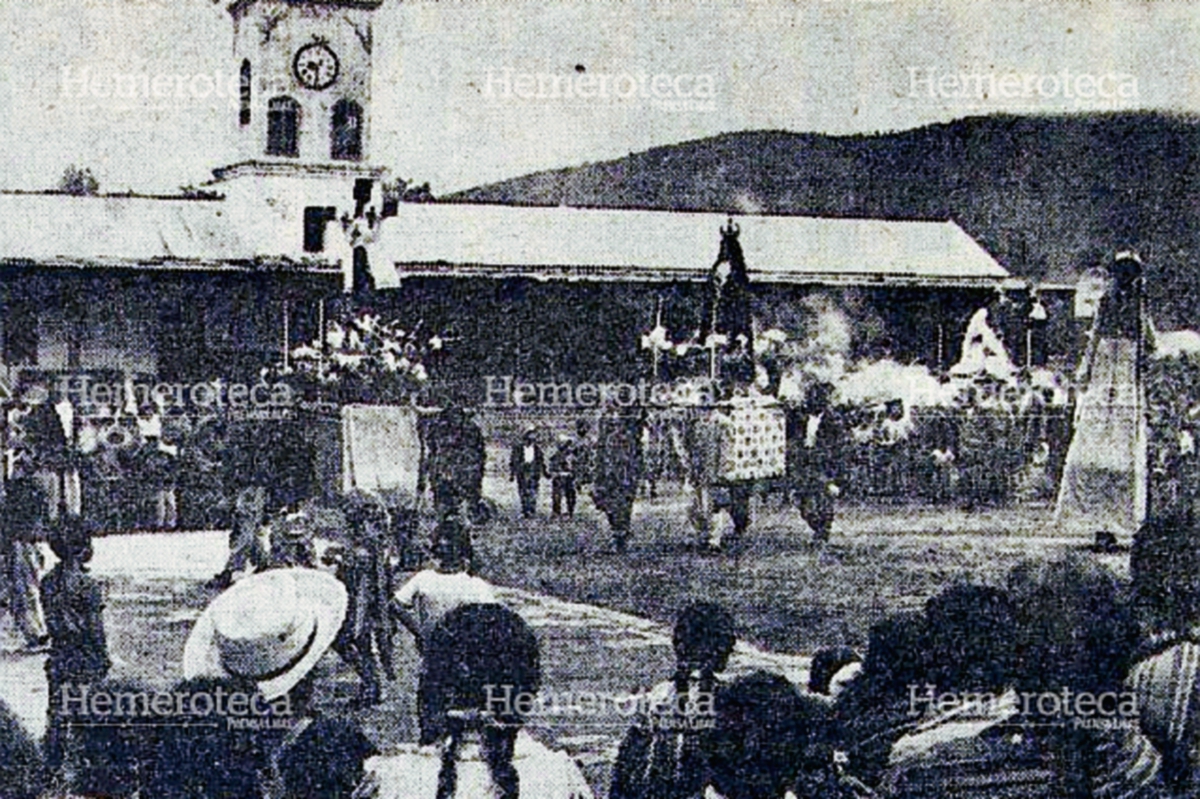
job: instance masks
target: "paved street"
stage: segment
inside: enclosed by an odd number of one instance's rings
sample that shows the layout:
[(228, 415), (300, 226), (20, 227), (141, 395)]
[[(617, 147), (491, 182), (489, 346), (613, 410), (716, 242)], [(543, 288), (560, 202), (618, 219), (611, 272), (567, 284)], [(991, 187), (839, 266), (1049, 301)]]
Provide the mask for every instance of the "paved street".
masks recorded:
[[(115, 677), (139, 679), (155, 687), (165, 687), (181, 676), (182, 649), (188, 630), (210, 595), (201, 585), (224, 564), (226, 535), (220, 531), (188, 533), (117, 535), (96, 539), (92, 571), (106, 586), (108, 601), (105, 617)], [(617, 699), (663, 678), (671, 668), (670, 631), (664, 625), (624, 613), (505, 587), (501, 595), (537, 629), (542, 643), (545, 692), (550, 699), (578, 696), (582, 691)], [(594, 714), (548, 712), (534, 717), (532, 727), (577, 754), (592, 778), (603, 785), (620, 734), (627, 722), (620, 708), (611, 704)], [(0, 625), (0, 642), (8, 652), (0, 656), (0, 697), (16, 710), (27, 726), (39, 734), (44, 731), (47, 698), (42, 656), (15, 655), (16, 637), (7, 618)], [(416, 678), (416, 658), (405, 633), (398, 637), (399, 678), (378, 708), (359, 712), (361, 722), (380, 743), (411, 738), (415, 733), (415, 707), (412, 696)], [(766, 667), (802, 681), (807, 667), (806, 657), (768, 653), (741, 643), (732, 664), (735, 672)], [(356, 685), (354, 676), (333, 655), (324, 661), (320, 678), (339, 700), (349, 699)]]
[[(997, 583), (1020, 559), (1051, 557), (1087, 543), (1052, 533), (1046, 507), (1021, 507), (968, 514), (952, 508), (852, 506), (843, 510), (828, 546), (813, 548), (795, 510), (756, 502), (751, 539), (741, 555), (710, 558), (689, 550), (681, 496), (669, 490), (656, 500), (638, 502), (631, 552), (621, 557), (611, 551), (604, 524), (584, 497), (576, 519), (518, 519), (511, 484), (490, 476), (487, 493), (498, 500), (500, 518), (476, 532), (476, 547), (484, 575), (501, 586), (502, 597), (534, 625), (542, 642), (544, 707), (529, 720), (535, 732), (575, 754), (601, 798), (630, 706), (620, 700), (665, 678), (672, 669), (669, 621), (689, 599), (714, 599), (728, 605), (749, 642), (739, 644), (731, 670), (770, 669), (802, 683), (811, 651), (828, 642), (863, 644), (868, 623), (889, 611), (917, 607), (942, 587), (961, 578)], [(139, 680), (151, 687), (165, 688), (180, 677), (183, 646), (193, 621), (214, 594), (203, 583), (223, 567), (226, 556), (225, 531), (114, 535), (96, 538), (92, 570), (107, 590), (106, 624), (114, 678)], [(378, 744), (412, 739), (417, 735), (414, 697), (419, 661), (406, 632), (396, 639), (397, 681), (386, 688), (383, 702), (367, 711), (350, 707), (359, 681), (335, 654), (323, 659), (316, 676), (331, 712), (352, 714)], [(21, 655), (9, 619), (0, 619), (0, 695), (38, 735), (44, 730), (47, 699), (42, 656)], [(585, 713), (574, 702), (585, 693), (602, 699)], [(1106, 558), (1119, 570), (1126, 568), (1124, 556)]]

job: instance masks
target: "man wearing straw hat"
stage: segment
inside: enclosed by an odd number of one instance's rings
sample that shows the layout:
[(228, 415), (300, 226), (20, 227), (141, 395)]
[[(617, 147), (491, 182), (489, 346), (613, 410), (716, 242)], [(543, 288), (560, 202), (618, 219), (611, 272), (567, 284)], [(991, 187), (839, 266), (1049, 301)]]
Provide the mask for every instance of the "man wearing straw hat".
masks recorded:
[[(186, 681), (216, 680), (256, 686), (258, 693), (250, 703), (269, 704), (272, 717), (290, 716), (283, 739), (270, 751), (260, 777), (263, 796), (320, 795), (345, 795), (361, 776), (363, 761), (376, 750), (349, 721), (306, 713), (314, 669), (331, 648), (343, 623), (349, 601), (343, 584), (327, 572), (304, 568), (273, 569), (243, 578), (213, 600), (195, 623), (184, 649), (183, 669)], [(184, 763), (177, 766), (184, 770), (198, 766)]]
[(283, 696), (305, 678), (334, 642), (345, 616), (348, 600), (344, 585), (329, 573), (308, 568), (271, 569), (243, 578), (215, 598), (205, 609), (194, 625), (185, 645), (183, 667), (185, 677), (229, 677), (253, 680), (267, 701)]

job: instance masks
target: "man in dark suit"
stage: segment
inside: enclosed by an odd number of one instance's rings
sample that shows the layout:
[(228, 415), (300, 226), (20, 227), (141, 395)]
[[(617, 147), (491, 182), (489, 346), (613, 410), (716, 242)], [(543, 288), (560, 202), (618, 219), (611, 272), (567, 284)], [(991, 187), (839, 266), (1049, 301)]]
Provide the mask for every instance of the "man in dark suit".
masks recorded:
[(643, 455), (641, 447), (643, 421), (641, 413), (614, 405), (605, 411), (600, 420), (593, 478), (593, 501), (608, 519), (616, 552), (625, 553), (630, 533), (633, 507), (643, 473)]
[(510, 460), (510, 478), (516, 482), (520, 499), (522, 514), (525, 518), (531, 518), (536, 515), (537, 499), (539, 484), (545, 470), (545, 459), (541, 448), (536, 439), (536, 429), (530, 428), (524, 432), (521, 440), (513, 447)]
[(425, 456), (422, 464), (421, 487), (427, 482), (432, 488), (434, 503), (439, 521), (451, 515), (463, 515), (462, 504), (466, 504), (465, 516), (474, 520), (480, 511), (483, 478), (486, 462), (486, 449), (483, 435), (479, 426), (456, 399), (450, 399), (441, 414), (430, 422), (425, 430)]
[(842, 493), (840, 484), (845, 443), (843, 426), (831, 407), (832, 385), (819, 384), (810, 389), (803, 406), (789, 414), (788, 446), (789, 452), (789, 468), (795, 494), (803, 518), (813, 531), (814, 542), (821, 543), (827, 541), (836, 510), (836, 498)]

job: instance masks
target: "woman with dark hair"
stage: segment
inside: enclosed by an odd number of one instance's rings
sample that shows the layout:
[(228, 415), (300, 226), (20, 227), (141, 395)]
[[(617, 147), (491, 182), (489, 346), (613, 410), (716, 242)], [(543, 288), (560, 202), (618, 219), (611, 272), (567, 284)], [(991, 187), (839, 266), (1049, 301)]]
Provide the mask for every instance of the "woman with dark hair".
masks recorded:
[(1017, 606), (1018, 685), (1021, 690), (1024, 736), (1039, 743), (1047, 763), (1052, 764), (1060, 795), (1075, 796), (1119, 796), (1131, 799), (1163, 796), (1159, 755), (1137, 727), (1132, 696), (1122, 683), (1136, 643), (1137, 625), (1115, 574), (1098, 564), (1075, 556), (1049, 563), (1019, 565), (1010, 576), (1009, 585)]
[(1016, 659), (1012, 636), (1015, 625), (1015, 610), (1010, 597), (1004, 589), (989, 586), (960, 584), (951, 586), (929, 600), (925, 606), (931, 659), (930, 675), (938, 689), (945, 691), (964, 691), (977, 690), (998, 693), (1011, 686)]
[(86, 717), (72, 731), (72, 748), (69, 754), (67, 771), (71, 776), (69, 788), (76, 794), (117, 799), (155, 795), (150, 793), (154, 786), (153, 776), (159, 729), (154, 718), (145, 713), (147, 700), (141, 697), (153, 697), (155, 693), (148, 685), (135, 680), (115, 680), (107, 679), (89, 687), (93, 693), (114, 697), (114, 713)]
[(1200, 679), (1200, 537), (1190, 513), (1150, 518), (1135, 537), (1129, 561), (1134, 594), (1149, 634), (1136, 657), (1127, 682), (1136, 696), (1139, 726), (1162, 755), (1163, 778), (1170, 789), (1180, 795), (1190, 795), (1200, 787), (1200, 696), (1196, 695)]
[(863, 667), (863, 660), (860, 654), (850, 647), (825, 647), (814, 653), (809, 670), (808, 689), (811, 694), (827, 698), (831, 701), (836, 700), (849, 684), (861, 674)]
[(1200, 629), (1200, 533), (1190, 512), (1154, 516), (1148, 519), (1134, 538), (1130, 556), (1130, 571), (1134, 597), (1151, 637), (1149, 644), (1151, 648), (1167, 641), (1195, 637), (1190, 634)]
[(265, 797), (272, 799), (348, 799), (362, 777), (364, 760), (377, 751), (349, 721), (310, 713), (310, 701), (314, 686), (309, 674), (284, 694), (268, 698), (254, 680), (223, 676), (209, 676), (184, 679), (165, 694), (177, 701), (169, 722), (154, 726), (158, 743), (149, 779), (150, 788), (138, 795), (160, 799), (226, 799), (230, 797)]
[(710, 776), (701, 741), (713, 726), (713, 704), (719, 683), (718, 675), (724, 670), (736, 642), (733, 617), (722, 606), (709, 602), (694, 602), (680, 613), (674, 629), (673, 642), (676, 663), (673, 678), (652, 688), (647, 704), (652, 712), (637, 719), (627, 732), (620, 745), (609, 794), (610, 799), (640, 799), (644, 797), (690, 797), (703, 790)]
[[(709, 766), (711, 789), (726, 799), (780, 799), (794, 786), (802, 771), (809, 776), (825, 771), (832, 765), (831, 751), (824, 733), (828, 720), (828, 708), (813, 696), (801, 694), (784, 676), (763, 672), (756, 672), (733, 680), (717, 694), (715, 701), (715, 724), (711, 733), (701, 739)], [(807, 781), (804, 797), (813, 796), (811, 784)]]
[(404, 746), (366, 761), (367, 773), (355, 794), (357, 799), (517, 799), (522, 796), (544, 799), (591, 799), (592, 793), (574, 760), (565, 753), (549, 749), (523, 731), (524, 718), (519, 708), (535, 700), (541, 677), (539, 644), (525, 621), (513, 611), (496, 604), (468, 605), (450, 611), (432, 632), (425, 648), (418, 698), (423, 718), (433, 721), (422, 726), (420, 746)]
[(63, 711), (67, 692), (78, 692), (86, 686), (104, 679), (111, 667), (103, 619), (104, 599), (102, 587), (88, 571), (88, 565), (93, 553), (92, 542), (79, 519), (63, 522), (50, 538), (51, 549), (60, 561), (47, 575), (41, 585), (42, 604), (45, 610), (46, 625), (51, 637), (51, 648), (45, 664), (49, 694), (47, 734), (45, 744), (47, 767), (55, 774), (61, 768), (69, 736), (69, 728)]
[(966, 584), (951, 586), (926, 603), (930, 660), (929, 679), (910, 688), (910, 711), (918, 723), (892, 745), (887, 772), (879, 783), (883, 795), (897, 797), (1008, 799), (1057, 796), (1053, 772), (1037, 740), (1023, 733), (1019, 697), (1014, 689), (1016, 653), (1013, 641), (1016, 619), (1011, 599), (1005, 590), (993, 587)]
[(868, 645), (860, 676), (849, 685), (834, 706), (834, 728), (835, 746), (840, 751), (846, 773), (866, 786), (874, 786), (886, 768), (893, 743), (916, 725), (919, 717), (912, 712), (912, 686), (925, 686), (930, 680), (927, 664), (929, 660), (927, 627), (924, 616), (918, 613), (896, 613), (873, 624), (868, 636)]
[(232, 729), (225, 719), (214, 719), (207, 714), (188, 712), (198, 710), (195, 698), (236, 695), (253, 696), (257, 690), (254, 681), (216, 676), (186, 679), (172, 686), (170, 695), (185, 697), (188, 703), (181, 714), (173, 714), (168, 723), (158, 728), (157, 754), (152, 771), (152, 787), (144, 795), (172, 799), (215, 799), (261, 795), (259, 775), (268, 766), (271, 749), (279, 742), (282, 732), (246, 729)]

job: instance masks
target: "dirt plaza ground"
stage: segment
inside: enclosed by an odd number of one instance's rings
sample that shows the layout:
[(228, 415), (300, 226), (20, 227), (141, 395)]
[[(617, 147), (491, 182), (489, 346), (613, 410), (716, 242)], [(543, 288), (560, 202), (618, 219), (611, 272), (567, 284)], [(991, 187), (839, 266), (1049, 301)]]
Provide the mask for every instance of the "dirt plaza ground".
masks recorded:
[[(498, 518), (475, 533), (481, 574), (503, 588), (503, 596), (534, 625), (542, 642), (545, 704), (532, 718), (531, 727), (578, 756), (599, 795), (604, 795), (618, 739), (628, 722), (626, 698), (664, 678), (671, 668), (670, 624), (677, 610), (693, 598), (715, 599), (726, 604), (737, 618), (742, 642), (732, 668), (737, 672), (764, 667), (803, 681), (809, 656), (819, 646), (843, 643), (863, 645), (869, 624), (891, 611), (917, 607), (944, 586), (962, 579), (996, 584), (1023, 558), (1045, 559), (1090, 542), (1053, 535), (1047, 507), (1016, 507), (971, 513), (953, 509), (897, 505), (844, 507), (828, 545), (817, 548), (795, 510), (756, 501), (751, 537), (739, 554), (700, 555), (684, 522), (684, 497), (667, 485), (660, 499), (639, 501), (629, 553), (615, 554), (601, 518), (585, 496), (575, 519), (540, 518), (520, 520), (509, 486), (500, 483), (489, 490), (500, 506)], [(203, 585), (221, 566), (226, 555), (224, 531), (110, 535), (97, 540), (93, 570), (107, 590), (106, 624), (115, 677), (136, 679), (163, 689), (179, 677), (184, 643), (191, 624), (214, 593)], [(419, 660), (406, 633), (397, 635), (398, 680), (387, 688), (383, 703), (367, 710), (352, 706), (357, 679), (335, 656), (323, 660), (318, 678), (328, 711), (353, 714), (381, 746), (415, 736), (414, 690)], [(41, 657), (8, 652), (0, 655), (0, 694), (35, 730), (44, 726), (45, 686)], [(0, 648), (15, 649), (16, 639), (6, 619), (0, 626)], [(601, 697), (584, 712), (574, 700), (585, 694)], [(1123, 555), (1110, 557), (1118, 571), (1125, 568)]]

